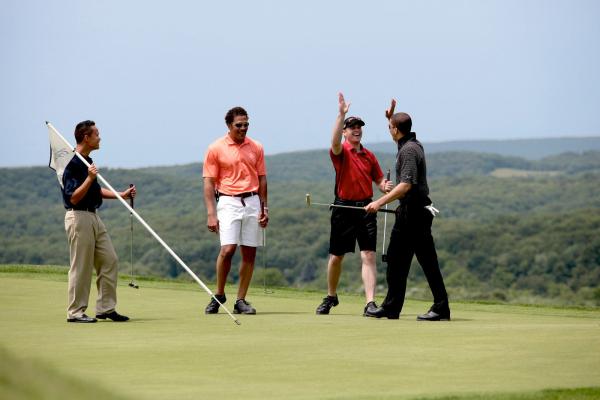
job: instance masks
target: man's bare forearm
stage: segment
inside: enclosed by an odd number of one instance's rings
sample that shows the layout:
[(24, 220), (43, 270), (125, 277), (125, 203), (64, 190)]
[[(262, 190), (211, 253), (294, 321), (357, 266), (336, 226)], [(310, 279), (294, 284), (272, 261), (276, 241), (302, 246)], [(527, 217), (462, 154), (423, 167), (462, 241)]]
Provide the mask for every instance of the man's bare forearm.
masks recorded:
[(268, 196), (267, 183), (267, 179), (265, 175), (261, 175), (263, 176), (259, 176), (259, 187), (258, 191), (260, 200), (264, 207), (268, 207)]
[(204, 198), (208, 216), (209, 215), (216, 215), (216, 209), (215, 192), (215, 188), (214, 183), (212, 178), (204, 178)]

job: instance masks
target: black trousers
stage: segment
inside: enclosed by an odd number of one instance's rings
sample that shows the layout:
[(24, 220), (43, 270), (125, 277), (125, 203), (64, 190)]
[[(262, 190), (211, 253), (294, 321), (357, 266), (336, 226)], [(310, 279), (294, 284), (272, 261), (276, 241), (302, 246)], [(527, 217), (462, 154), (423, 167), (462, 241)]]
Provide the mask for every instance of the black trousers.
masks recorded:
[(388, 291), (382, 306), (391, 313), (401, 312), (404, 301), (407, 279), (414, 254), (415, 255), (428, 281), (434, 300), (433, 311), (444, 313), (449, 309), (448, 298), (439, 265), (431, 230), (433, 217), (429, 211), (422, 206), (400, 207), (391, 235), (387, 253), (387, 270), (386, 275), (388, 287)]

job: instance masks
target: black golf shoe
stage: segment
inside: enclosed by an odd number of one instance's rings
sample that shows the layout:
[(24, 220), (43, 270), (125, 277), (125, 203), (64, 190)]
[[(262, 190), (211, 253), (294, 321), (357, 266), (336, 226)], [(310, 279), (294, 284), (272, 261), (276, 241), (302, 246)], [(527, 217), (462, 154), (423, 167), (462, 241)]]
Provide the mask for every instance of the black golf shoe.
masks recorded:
[(95, 318), (100, 319), (104, 320), (108, 318), (115, 322), (125, 322), (129, 320), (129, 317), (119, 314), (115, 311), (109, 312), (111, 313), (97, 314)]
[(334, 296), (329, 296), (329, 295), (323, 299), (322, 303), (317, 307), (316, 312), (317, 315), (325, 315), (329, 314), (331, 308), (337, 306), (339, 303), (338, 299), (337, 294)]
[(418, 315), (417, 318), (418, 321), (450, 321), (450, 310), (448, 300), (444, 300), (433, 304), (430, 308), (426, 314)]
[[(214, 314), (218, 313), (218, 312), (220, 305), (214, 298), (211, 298), (211, 300), (205, 309), (205, 314)], [(222, 305), (226, 302), (226, 298), (225, 294), (221, 295), (217, 294), (215, 294), (215, 296), (219, 301)]]
[(90, 317), (85, 314), (82, 314), (82, 315), (78, 317), (69, 318), (68, 317), (67, 322), (74, 323), (95, 323), (98, 321), (94, 318)]
[(378, 307), (376, 303), (373, 301), (369, 302), (365, 305), (363, 316), (367, 317), (371, 317), (373, 316), (372, 314), (376, 311)]
[(376, 318), (399, 319), (399, 312), (395, 312), (390, 310), (385, 309), (384, 307), (370, 308), (369, 309), (368, 304), (365, 310), (364, 316), (369, 317)]
[(450, 313), (449, 309), (447, 312), (442, 313), (438, 313), (432, 310), (431, 310), (426, 313), (427, 314), (418, 315), (417, 317), (417, 321), (450, 321)]
[(234, 313), (237, 314), (247, 314), (251, 315), (256, 314), (256, 310), (244, 299), (238, 299), (235, 304), (234, 307)]

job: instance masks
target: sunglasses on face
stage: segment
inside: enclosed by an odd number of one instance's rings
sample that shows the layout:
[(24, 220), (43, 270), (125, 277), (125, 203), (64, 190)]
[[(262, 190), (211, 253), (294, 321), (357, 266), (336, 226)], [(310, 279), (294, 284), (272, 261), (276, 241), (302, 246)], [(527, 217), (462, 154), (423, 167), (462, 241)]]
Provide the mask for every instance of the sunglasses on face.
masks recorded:
[(233, 125), (237, 128), (241, 128), (243, 127), (247, 128), (249, 127), (249, 123), (237, 123)]

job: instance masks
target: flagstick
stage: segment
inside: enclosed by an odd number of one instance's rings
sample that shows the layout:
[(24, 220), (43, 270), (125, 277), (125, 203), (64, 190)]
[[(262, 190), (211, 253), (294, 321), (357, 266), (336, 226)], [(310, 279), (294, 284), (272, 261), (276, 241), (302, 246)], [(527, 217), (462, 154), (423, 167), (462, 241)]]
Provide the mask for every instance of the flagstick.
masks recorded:
[[(233, 316), (229, 311), (215, 296), (212, 292), (180, 258), (162, 239), (138, 214), (120, 195), (100, 174), (97, 174), (97, 179), (107, 187), (125, 207), (148, 231), (171, 255), (192, 277), (213, 299), (218, 302), (234, 321), (237, 325), (241, 325), (240, 321)], [(52, 124), (46, 121), (47, 126), (67, 145), (74, 151), (73, 147), (69, 143), (53, 126)], [(89, 168), (90, 165), (82, 155), (75, 151), (75, 155)]]

